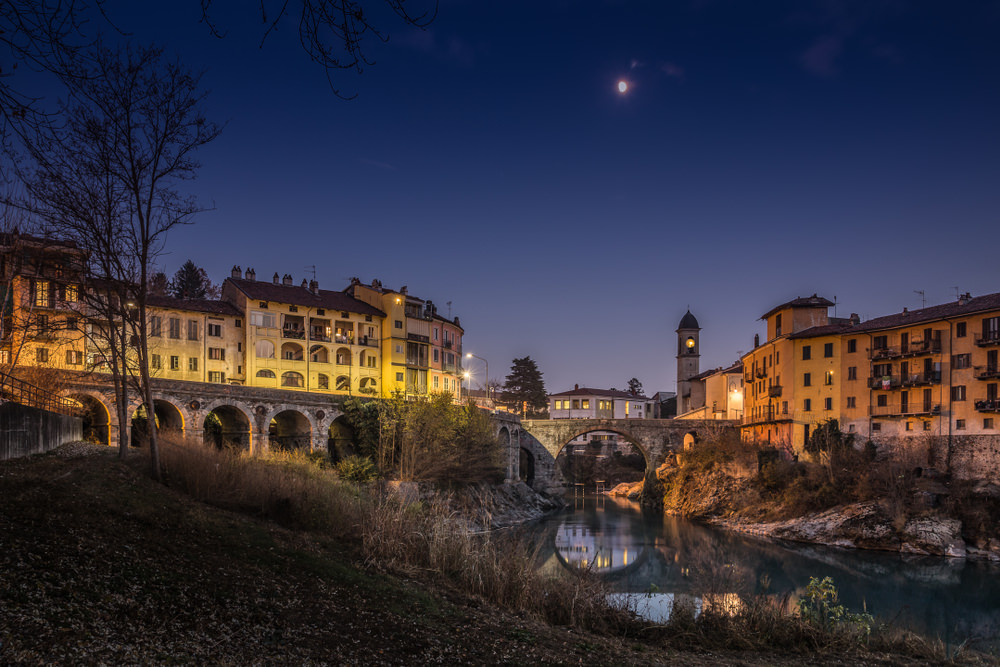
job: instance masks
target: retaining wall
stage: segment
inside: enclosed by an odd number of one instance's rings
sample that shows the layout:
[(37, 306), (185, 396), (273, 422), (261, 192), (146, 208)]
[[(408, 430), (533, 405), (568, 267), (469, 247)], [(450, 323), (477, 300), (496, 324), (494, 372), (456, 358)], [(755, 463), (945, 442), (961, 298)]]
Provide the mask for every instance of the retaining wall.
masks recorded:
[(0, 460), (4, 460), (47, 452), (65, 443), (82, 439), (82, 418), (54, 413), (10, 402), (0, 403)]

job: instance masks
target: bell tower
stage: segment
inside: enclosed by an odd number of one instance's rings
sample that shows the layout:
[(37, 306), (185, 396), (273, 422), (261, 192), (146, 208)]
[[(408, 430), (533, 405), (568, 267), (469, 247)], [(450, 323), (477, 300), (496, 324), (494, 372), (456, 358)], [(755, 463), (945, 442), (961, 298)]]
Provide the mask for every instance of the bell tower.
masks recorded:
[(699, 334), (700, 328), (697, 320), (688, 310), (681, 320), (676, 331), (678, 344), (677, 359), (677, 414), (681, 415), (693, 409), (691, 398), (691, 386), (690, 379), (699, 374), (700, 352)]

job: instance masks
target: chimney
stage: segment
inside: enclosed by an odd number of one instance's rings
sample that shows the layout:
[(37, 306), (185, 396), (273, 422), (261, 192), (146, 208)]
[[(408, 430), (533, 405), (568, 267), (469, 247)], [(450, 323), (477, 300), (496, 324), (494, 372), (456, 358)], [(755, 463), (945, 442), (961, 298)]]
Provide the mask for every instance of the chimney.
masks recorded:
[(276, 272), (273, 277), (273, 284), (277, 285), (281, 283), (280, 282), (279, 276)]
[(904, 307), (902, 313), (904, 315), (908, 314), (908, 311), (907, 307)]
[(760, 339), (759, 334), (755, 334), (754, 337), (754, 348), (756, 349), (760, 344)]
[(231, 277), (234, 279), (238, 279), (241, 277), (242, 271), (240, 266), (234, 266), (231, 271)]
[(304, 277), (300, 286), (304, 289), (306, 289), (308, 285), (308, 283), (306, 279)]
[(319, 287), (318, 288), (318, 283), (319, 282), (314, 279), (310, 281), (309, 286), (309, 290), (313, 293), (318, 295)]
[(292, 286), (293, 284), (293, 279), (291, 275), (292, 274), (285, 274), (282, 278), (282, 284), (285, 286)]
[(971, 293), (967, 292), (959, 297), (959, 304), (964, 306), (968, 304), (971, 299)]
[(860, 324), (860, 318), (858, 314), (856, 313), (851, 313), (849, 320), (852, 326), (856, 326)]
[(580, 385), (576, 384), (574, 386), (574, 391), (575, 391), (579, 390), (579, 386)]
[(245, 273), (245, 276), (246, 280), (254, 281), (255, 279), (255, 272), (252, 268), (248, 268)]
[(400, 293), (405, 296), (406, 295), (408, 294), (408, 290), (407, 286), (402, 286), (400, 289)]

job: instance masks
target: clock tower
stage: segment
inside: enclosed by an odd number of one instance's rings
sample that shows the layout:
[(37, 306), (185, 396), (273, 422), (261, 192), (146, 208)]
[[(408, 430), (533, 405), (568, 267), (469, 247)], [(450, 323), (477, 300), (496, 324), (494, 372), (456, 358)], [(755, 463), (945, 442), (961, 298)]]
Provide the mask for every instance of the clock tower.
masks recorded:
[(700, 349), (699, 338), (700, 327), (696, 318), (688, 310), (681, 320), (677, 330), (678, 349), (677, 356), (677, 414), (681, 415), (693, 409), (691, 398), (691, 388), (690, 379), (699, 374)]

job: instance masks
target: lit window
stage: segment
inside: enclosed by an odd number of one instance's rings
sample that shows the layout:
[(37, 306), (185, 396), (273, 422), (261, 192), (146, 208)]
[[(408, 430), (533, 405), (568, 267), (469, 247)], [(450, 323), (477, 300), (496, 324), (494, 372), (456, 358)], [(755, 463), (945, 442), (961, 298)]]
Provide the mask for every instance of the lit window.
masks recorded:
[(266, 369), (262, 369), (256, 372), (256, 376), (260, 378), (266, 378), (273, 379), (277, 376), (275, 374), (272, 370)]

